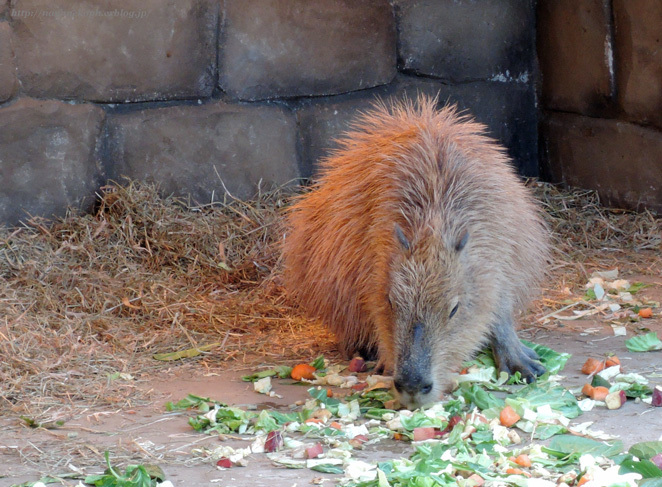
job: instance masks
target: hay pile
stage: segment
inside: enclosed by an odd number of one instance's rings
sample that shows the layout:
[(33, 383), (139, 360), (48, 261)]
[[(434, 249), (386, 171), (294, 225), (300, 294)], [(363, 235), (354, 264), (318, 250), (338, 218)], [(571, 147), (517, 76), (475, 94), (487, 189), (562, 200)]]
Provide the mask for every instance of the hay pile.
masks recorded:
[(174, 198), (161, 198), (155, 186), (132, 184), (103, 188), (95, 213), (83, 216), (72, 215), (52, 225), (36, 219), (17, 229), (0, 230), (0, 350), (0, 409), (27, 410), (33, 415), (52, 406), (65, 406), (80, 402), (89, 405), (122, 404), (139, 399), (135, 388), (128, 382), (108, 380), (113, 373), (148, 374), (173, 364), (154, 361), (151, 355), (217, 343), (203, 358), (209, 367), (223, 366), (226, 361), (249, 361), (267, 356), (272, 364), (298, 355), (308, 358), (333, 342), (326, 330), (301, 318), (287, 301), (272, 270), (277, 267), (280, 215), (287, 199), (281, 192), (268, 193), (251, 202), (233, 201), (227, 204), (208, 208), (191, 208)]
[[(0, 230), (0, 415), (5, 409), (37, 416), (50, 408), (136, 404), (143, 396), (131, 382), (108, 379), (118, 372), (145, 379), (173, 365), (154, 360), (151, 355), (217, 343), (204, 356), (187, 361), (199, 367), (202, 360), (206, 369), (310, 359), (320, 353), (334, 356), (333, 338), (320, 325), (305, 320), (287, 300), (278, 278), (278, 242), (283, 233), (279, 225), (288, 196), (276, 191), (249, 202), (233, 201), (227, 204), (194, 209), (173, 198), (161, 198), (154, 186), (131, 183), (125, 186), (103, 187), (95, 213), (83, 216), (72, 215), (52, 225), (36, 219), (19, 228)], [(625, 259), (636, 264), (641, 272), (660, 272), (661, 222), (653, 215), (602, 209), (595, 193), (584, 191), (562, 192), (551, 185), (529, 182), (545, 205), (550, 224), (558, 236), (554, 288), (584, 281), (588, 268), (613, 265)]]

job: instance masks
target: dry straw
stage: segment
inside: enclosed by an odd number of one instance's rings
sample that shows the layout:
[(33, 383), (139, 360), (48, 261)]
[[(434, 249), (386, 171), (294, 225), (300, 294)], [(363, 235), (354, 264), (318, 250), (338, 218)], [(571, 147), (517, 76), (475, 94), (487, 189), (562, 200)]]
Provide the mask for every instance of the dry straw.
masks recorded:
[[(193, 208), (172, 197), (162, 198), (154, 186), (130, 183), (102, 188), (95, 212), (87, 215), (71, 215), (53, 224), (34, 218), (19, 228), (0, 230), (0, 412), (20, 412), (38, 418), (49, 412), (95, 406), (134, 404), (146, 398), (135, 383), (173, 366), (153, 359), (153, 354), (217, 344), (198, 357), (184, 362), (203, 370), (310, 359), (320, 353), (334, 356), (333, 338), (318, 324), (303, 319), (287, 299), (278, 279), (278, 241), (284, 236), (280, 223), (289, 195), (279, 191), (260, 195), (256, 200)], [(561, 191), (551, 185), (529, 182), (543, 202), (549, 222), (557, 236), (558, 251), (546, 292), (582, 282), (591, 267), (629, 265), (644, 273), (660, 272), (661, 223), (655, 215), (604, 209), (593, 191)], [(124, 379), (118, 373), (132, 374), (134, 381)]]

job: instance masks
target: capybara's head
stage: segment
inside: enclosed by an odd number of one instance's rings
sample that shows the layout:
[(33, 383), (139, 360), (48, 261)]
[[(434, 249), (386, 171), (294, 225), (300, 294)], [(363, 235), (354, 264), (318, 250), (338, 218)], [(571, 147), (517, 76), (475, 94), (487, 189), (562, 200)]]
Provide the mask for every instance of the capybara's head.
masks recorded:
[(396, 225), (395, 232), (400, 251), (393, 261), (389, 299), (394, 319), (393, 339), (394, 363), (394, 383), (402, 404), (411, 409), (432, 402), (439, 401), (450, 385), (450, 376), (458, 364), (458, 342), (461, 328), (469, 325), (468, 303), (463, 303), (466, 279), (463, 274), (462, 253), (467, 251), (470, 239), (469, 231), (462, 229), (444, 237), (433, 235), (431, 229), (424, 229), (418, 236), (406, 236), (400, 227)]

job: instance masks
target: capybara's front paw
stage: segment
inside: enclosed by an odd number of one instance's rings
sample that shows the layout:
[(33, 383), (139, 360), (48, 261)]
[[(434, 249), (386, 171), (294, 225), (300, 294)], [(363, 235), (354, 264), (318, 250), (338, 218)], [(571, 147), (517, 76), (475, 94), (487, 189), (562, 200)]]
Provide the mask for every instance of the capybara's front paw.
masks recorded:
[(537, 353), (529, 347), (519, 344), (518, 347), (503, 348), (495, 347), (493, 349), (495, 360), (500, 371), (506, 372), (511, 375), (518, 371), (527, 383), (535, 382), (536, 378), (547, 372), (545, 368), (540, 362)]
[(373, 374), (384, 375), (392, 376), (394, 372), (394, 368), (392, 364), (385, 360), (380, 358), (372, 372)]

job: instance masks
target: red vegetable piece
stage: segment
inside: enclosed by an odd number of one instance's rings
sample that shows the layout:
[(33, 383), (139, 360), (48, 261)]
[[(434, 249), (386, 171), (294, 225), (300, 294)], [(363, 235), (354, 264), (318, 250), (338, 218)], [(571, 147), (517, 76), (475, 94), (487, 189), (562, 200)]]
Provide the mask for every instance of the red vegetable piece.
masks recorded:
[(361, 391), (368, 387), (368, 383), (366, 382), (361, 382), (354, 384), (351, 388), (356, 391)]
[(652, 406), (658, 407), (662, 407), (662, 386), (659, 386), (659, 385), (654, 388), (652, 396)]
[(349, 439), (349, 444), (354, 448), (361, 449), (363, 448), (363, 444), (368, 441), (368, 437), (364, 435), (356, 435), (355, 437), (350, 440)]
[(267, 453), (278, 451), (283, 445), (283, 439), (281, 431), (272, 431), (268, 433), (264, 448)]
[(417, 427), (419, 428), (414, 428), (413, 433), (413, 441), (422, 441), (435, 438), (436, 436), (436, 429), (433, 427)]
[(662, 469), (662, 453), (659, 453), (651, 458), (651, 462), (655, 464), (658, 468)]
[(355, 357), (349, 362), (349, 366), (348, 368), (350, 372), (364, 372), (366, 369), (366, 365), (365, 360), (361, 357)]
[(458, 423), (462, 421), (462, 417), (458, 415), (457, 415), (450, 417), (447, 427), (443, 430), (438, 430), (437, 436), (442, 436), (450, 432)]
[(322, 454), (323, 452), (323, 447), (319, 442), (314, 445), (306, 448), (305, 452), (306, 454), (306, 458), (311, 459), (315, 458)]
[(216, 464), (219, 467), (226, 468), (230, 468), (232, 467), (232, 463), (230, 459), (226, 457), (223, 457), (219, 459)]

